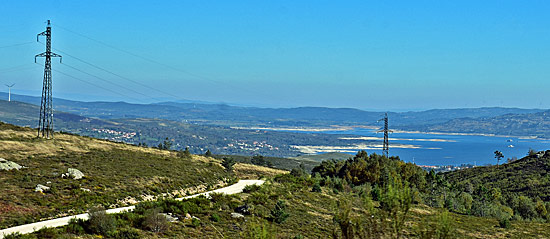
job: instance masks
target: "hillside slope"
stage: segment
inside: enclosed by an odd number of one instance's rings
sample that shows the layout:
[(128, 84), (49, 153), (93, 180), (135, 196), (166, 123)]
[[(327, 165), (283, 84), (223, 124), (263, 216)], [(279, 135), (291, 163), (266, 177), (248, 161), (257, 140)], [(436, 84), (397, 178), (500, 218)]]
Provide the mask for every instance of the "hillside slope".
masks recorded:
[[(235, 164), (235, 173), (231, 174), (225, 171), (218, 160), (195, 155), (186, 155), (179, 152), (140, 147), (86, 137), (57, 133), (54, 139), (49, 140), (36, 138), (34, 129), (20, 127), (0, 122), (0, 157), (26, 167), (20, 170), (0, 171), (0, 228), (32, 222), (43, 218), (60, 216), (69, 213), (80, 213), (95, 205), (101, 204), (107, 207), (126, 204), (156, 197), (161, 195), (170, 196), (183, 196), (187, 194), (222, 186), (235, 181), (238, 178), (256, 178), (260, 175), (272, 175), (284, 172), (283, 171), (250, 165)], [(85, 177), (79, 180), (62, 178), (62, 174), (67, 173), (68, 168), (75, 168), (83, 172)], [(51, 188), (43, 193), (35, 192), (35, 188), (39, 183)]]
[(481, 186), (488, 189), (497, 188), (501, 191), (502, 195), (523, 195), (532, 198), (539, 198), (545, 201), (550, 201), (550, 176), (548, 173), (550, 170), (550, 151), (546, 151), (531, 155), (515, 161), (497, 166), (478, 167), (444, 173), (447, 180), (459, 188), (463, 188), (474, 187), (474, 189)]

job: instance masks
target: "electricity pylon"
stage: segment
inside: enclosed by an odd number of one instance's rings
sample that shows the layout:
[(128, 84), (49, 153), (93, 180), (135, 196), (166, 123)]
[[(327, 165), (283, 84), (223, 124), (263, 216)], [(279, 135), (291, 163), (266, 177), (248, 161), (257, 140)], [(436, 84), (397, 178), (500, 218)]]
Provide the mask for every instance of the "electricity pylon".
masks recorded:
[(383, 152), (388, 159), (389, 155), (389, 132), (393, 132), (388, 128), (388, 115), (386, 111), (384, 118), (377, 121), (384, 121), (384, 129), (382, 130), (376, 131), (378, 132), (382, 132), (384, 133)]
[(52, 93), (52, 85), (51, 62), (51, 57), (60, 57), (60, 63), (61, 61), (61, 55), (51, 52), (51, 27), (50, 20), (47, 20), (47, 26), (46, 31), (42, 32), (37, 35), (37, 42), (40, 36), (46, 36), (46, 51), (35, 56), (35, 64), (37, 57), (45, 57), (43, 86), (40, 113), (38, 129), (38, 137), (53, 138), (53, 116)]

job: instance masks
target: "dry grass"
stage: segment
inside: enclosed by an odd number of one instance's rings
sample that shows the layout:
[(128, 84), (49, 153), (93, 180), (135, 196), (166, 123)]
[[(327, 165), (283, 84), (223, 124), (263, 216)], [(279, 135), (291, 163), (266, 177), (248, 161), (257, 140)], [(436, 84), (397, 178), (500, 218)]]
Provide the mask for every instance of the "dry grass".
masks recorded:
[(268, 168), (266, 167), (249, 164), (238, 163), (234, 165), (233, 169), (236, 176), (241, 179), (257, 179), (261, 177), (272, 177), (279, 174), (284, 174), (289, 172), (287, 171), (278, 169)]

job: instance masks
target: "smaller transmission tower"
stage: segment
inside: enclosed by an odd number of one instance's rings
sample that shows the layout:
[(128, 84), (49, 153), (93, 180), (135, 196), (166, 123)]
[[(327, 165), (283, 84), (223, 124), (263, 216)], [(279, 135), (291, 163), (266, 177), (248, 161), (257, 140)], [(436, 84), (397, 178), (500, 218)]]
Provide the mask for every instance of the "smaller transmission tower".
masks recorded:
[(53, 116), (52, 93), (52, 85), (51, 62), (51, 57), (60, 57), (60, 63), (61, 61), (61, 56), (55, 53), (51, 52), (51, 27), (50, 20), (48, 20), (47, 23), (46, 31), (42, 32), (37, 35), (37, 42), (40, 36), (46, 36), (46, 51), (35, 56), (35, 64), (37, 57), (45, 57), (43, 86), (42, 93), (40, 113), (38, 131), (38, 137), (53, 138)]
[(6, 83), (6, 85), (8, 88), (8, 102), (11, 102), (11, 88), (16, 84), (8, 85)]
[(393, 132), (388, 128), (388, 115), (386, 112), (384, 118), (379, 120), (380, 121), (384, 121), (384, 129), (376, 132), (383, 132), (384, 134), (383, 148), (383, 152), (387, 158), (388, 156), (389, 158), (389, 132)]

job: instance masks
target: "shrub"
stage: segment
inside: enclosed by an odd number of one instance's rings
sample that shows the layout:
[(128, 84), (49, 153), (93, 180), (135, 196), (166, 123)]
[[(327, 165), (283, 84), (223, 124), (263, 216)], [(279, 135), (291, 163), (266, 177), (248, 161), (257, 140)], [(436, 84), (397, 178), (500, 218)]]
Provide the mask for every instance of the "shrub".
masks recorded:
[(269, 225), (264, 222), (261, 223), (251, 222), (248, 227), (247, 230), (247, 235), (243, 235), (243, 237), (247, 238), (262, 239), (268, 239), (275, 238), (276, 233), (274, 233), (272, 229)]
[(142, 237), (137, 229), (131, 228), (123, 228), (116, 233), (114, 237), (116, 239), (138, 239), (142, 238)]
[(169, 223), (165, 215), (161, 214), (161, 209), (159, 208), (154, 208), (156, 209), (151, 209), (146, 212), (146, 215), (144, 220), (143, 223), (144, 228), (151, 231), (156, 233), (163, 232), (169, 227)]
[(441, 213), (440, 213), (437, 220), (436, 231), (437, 238), (451, 238), (452, 232), (451, 218), (448, 213), (449, 212), (445, 211)]
[(89, 230), (93, 233), (104, 235), (108, 235), (113, 232), (116, 228), (116, 222), (113, 216), (106, 213), (105, 209), (99, 205), (98, 207), (94, 207), (89, 210), (89, 218), (88, 222)]
[(312, 192), (321, 192), (322, 190), (320, 185), (319, 182), (317, 182), (313, 185), (312, 190)]
[(499, 219), (499, 226), (502, 228), (509, 228), (511, 227), (511, 223), (509, 218), (503, 217)]
[(211, 215), (210, 218), (211, 221), (218, 222), (221, 220), (220, 216), (217, 214), (215, 213)]
[(51, 239), (60, 237), (59, 236), (57, 231), (55, 228), (51, 228), (45, 227), (35, 232), (38, 238)]
[(243, 188), (243, 192), (246, 193), (256, 192), (257, 191), (261, 189), (261, 185), (253, 184), (249, 185), (248, 185)]
[(520, 196), (518, 199), (518, 204), (516, 210), (522, 217), (522, 218), (527, 219), (534, 218), (538, 215), (535, 209), (535, 205), (531, 199), (525, 196)]
[(195, 228), (200, 226), (201, 225), (201, 221), (200, 220), (196, 218), (192, 218), (191, 223), (192, 226), (195, 227)]
[(72, 218), (69, 222), (67, 226), (65, 228), (65, 232), (74, 234), (79, 235), (81, 235), (85, 233), (85, 224), (86, 224), (85, 220)]
[(270, 217), (273, 222), (279, 223), (279, 224), (284, 222), (289, 216), (288, 212), (287, 214), (286, 211), (286, 205), (285, 201), (281, 200), (279, 200), (271, 211), (271, 215)]
[(10, 234), (4, 235), (4, 239), (36, 239), (37, 237), (33, 234), (21, 234), (17, 232), (15, 232)]
[(233, 171), (233, 167), (236, 162), (235, 161), (233, 158), (226, 158), (224, 157), (222, 162), (222, 166), (224, 167), (227, 172), (231, 172)]
[(248, 197), (246, 201), (251, 204), (256, 205), (265, 205), (269, 198), (268, 195), (261, 192), (254, 192)]

